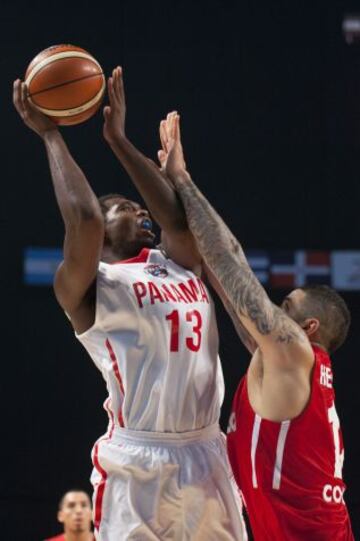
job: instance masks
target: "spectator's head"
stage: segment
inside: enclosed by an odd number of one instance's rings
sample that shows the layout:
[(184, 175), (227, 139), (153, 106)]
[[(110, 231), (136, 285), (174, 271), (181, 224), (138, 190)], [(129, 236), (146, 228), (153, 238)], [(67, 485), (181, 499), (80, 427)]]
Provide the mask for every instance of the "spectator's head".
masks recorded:
[(62, 497), (59, 503), (58, 512), (58, 521), (63, 524), (65, 533), (73, 533), (71, 534), (86, 532), (90, 532), (91, 530), (92, 513), (91, 500), (87, 493), (82, 490), (74, 489), (66, 492)]

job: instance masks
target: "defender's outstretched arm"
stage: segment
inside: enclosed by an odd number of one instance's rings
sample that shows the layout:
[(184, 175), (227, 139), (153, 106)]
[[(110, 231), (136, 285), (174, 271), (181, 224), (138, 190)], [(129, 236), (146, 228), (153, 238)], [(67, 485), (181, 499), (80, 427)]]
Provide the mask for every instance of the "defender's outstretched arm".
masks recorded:
[(207, 278), (221, 300), (225, 308), (233, 323), (235, 329), (238, 335), (246, 349), (252, 354), (254, 353), (258, 346), (256, 342), (241, 322), (228, 298), (227, 297), (220, 283), (216, 278), (214, 274), (207, 265), (203, 263), (203, 269)]
[(250, 267), (240, 244), (223, 221), (193, 182), (189, 174), (184, 167), (184, 162), (180, 136), (179, 117), (178, 114), (168, 129), (168, 156), (166, 168), (168, 176), (174, 184), (184, 205), (190, 229), (195, 237), (200, 254), (220, 285), (226, 298), (242, 324), (262, 350), (280, 362), (289, 360), (293, 355), (294, 349), (312, 359), (312, 351), (308, 339), (299, 325), (289, 318), (283, 310), (271, 302), (267, 294)]

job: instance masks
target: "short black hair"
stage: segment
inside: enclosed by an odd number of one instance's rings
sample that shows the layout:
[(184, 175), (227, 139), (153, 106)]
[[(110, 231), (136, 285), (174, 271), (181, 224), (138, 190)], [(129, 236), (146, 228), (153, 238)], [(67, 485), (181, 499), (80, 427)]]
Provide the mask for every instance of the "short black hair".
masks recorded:
[(58, 509), (60, 512), (63, 507), (65, 498), (68, 494), (73, 492), (78, 493), (82, 493), (86, 495), (88, 498), (91, 506), (91, 499), (87, 491), (81, 488), (73, 488), (68, 490), (64, 493), (59, 501), (58, 505)]
[(347, 336), (351, 321), (351, 317), (350, 312), (343, 298), (332, 288), (326, 285), (313, 284), (298, 288), (305, 292), (304, 309), (304, 317), (316, 317), (320, 322), (320, 327), (319, 331), (323, 344), (330, 353), (338, 349), (344, 342)]
[(106, 204), (107, 201), (113, 199), (126, 199), (126, 196), (116, 193), (111, 193), (99, 197), (98, 199), (101, 209), (102, 212), (104, 216), (109, 209), (107, 205)]

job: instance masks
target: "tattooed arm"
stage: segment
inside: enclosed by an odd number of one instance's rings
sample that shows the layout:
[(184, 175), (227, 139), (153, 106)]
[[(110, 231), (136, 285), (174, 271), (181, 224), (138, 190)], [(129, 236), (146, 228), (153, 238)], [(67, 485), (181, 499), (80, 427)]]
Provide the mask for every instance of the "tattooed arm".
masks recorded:
[(200, 254), (220, 285), (234, 312), (246, 330), (259, 346), (262, 351), (272, 354), (279, 361), (293, 357), (294, 349), (312, 359), (313, 355), (310, 344), (305, 334), (298, 324), (286, 315), (284, 311), (271, 302), (264, 289), (251, 269), (240, 244), (214, 209), (194, 184), (184, 166), (180, 137), (179, 118), (177, 115), (169, 129), (167, 173), (177, 189), (185, 209), (190, 230), (195, 237)]
[(203, 263), (203, 268), (208, 279), (211, 285), (221, 300), (233, 323), (235, 329), (237, 333), (243, 344), (252, 355), (258, 347), (256, 342), (242, 324), (240, 319), (237, 315), (233, 307), (226, 296), (224, 291), (221, 285), (207, 265)]

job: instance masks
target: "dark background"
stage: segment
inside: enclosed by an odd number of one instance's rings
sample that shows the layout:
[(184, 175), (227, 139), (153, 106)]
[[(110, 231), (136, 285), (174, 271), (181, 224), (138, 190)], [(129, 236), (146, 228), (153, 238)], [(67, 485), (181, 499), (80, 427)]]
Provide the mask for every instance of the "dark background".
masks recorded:
[[(0, 200), (1, 252), (2, 343), (1, 414), (0, 538), (9, 541), (38, 541), (60, 530), (56, 522), (56, 504), (63, 491), (78, 486), (89, 490), (90, 450), (95, 440), (106, 430), (106, 418), (101, 406), (106, 391), (101, 377), (74, 336), (70, 326), (57, 304), (51, 288), (24, 286), (22, 280), (22, 257), (24, 246), (62, 246), (63, 228), (52, 190), (45, 153), (41, 141), (22, 125), (11, 104), (11, 80), (23, 75), (29, 62), (40, 50), (57, 43), (74, 43), (92, 52), (108, 75), (119, 62), (124, 68), (128, 108), (128, 137), (149, 156), (156, 156), (158, 122), (170, 109), (180, 110), (187, 163), (198, 184), (247, 248), (274, 249), (359, 249), (358, 229), (360, 144), (360, 44), (346, 45), (340, 28), (344, 13), (360, 10), (358, 2), (330, 0), (320, 3), (274, 1), (265, 3), (209, 0), (205, 2), (141, 2), (120, 0), (112, 4), (79, 2), (67, 5), (51, 1), (45, 4), (2, 2), (0, 23), (2, 192)], [(360, 294), (346, 294), (354, 318), (348, 343), (334, 356), (337, 407), (342, 423), (346, 449), (344, 476), (348, 485), (347, 500), (356, 537), (360, 540), (359, 392)], [(62, 130), (69, 146), (98, 195), (116, 190), (137, 198), (131, 184), (101, 137), (102, 119), (100, 113), (83, 125)], [(221, 347), (227, 390), (222, 419), (225, 428), (232, 396), (249, 358), (219, 305)], [(275, 300), (285, 293), (276, 291)]]

